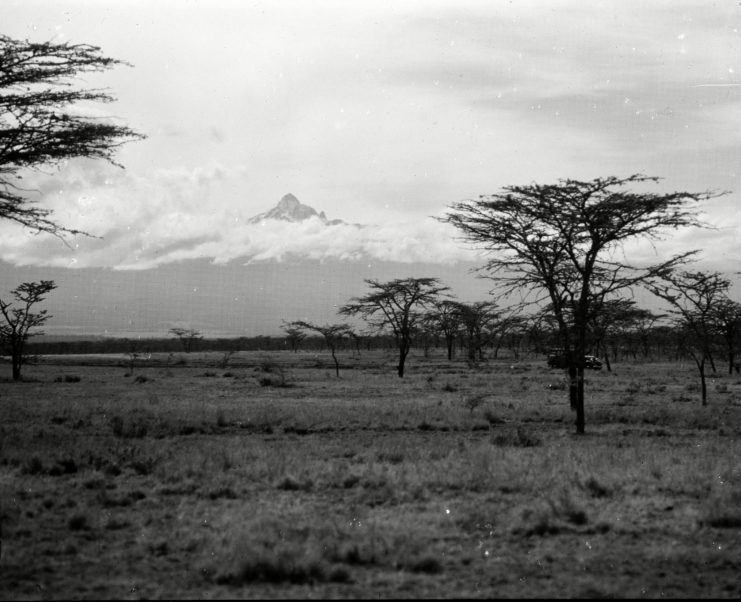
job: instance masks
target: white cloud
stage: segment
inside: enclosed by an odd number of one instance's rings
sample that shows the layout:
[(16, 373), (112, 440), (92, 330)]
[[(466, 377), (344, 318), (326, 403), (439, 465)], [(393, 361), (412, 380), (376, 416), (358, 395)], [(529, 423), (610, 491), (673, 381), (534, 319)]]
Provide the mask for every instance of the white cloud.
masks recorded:
[(36, 176), (38, 190), (48, 206), (55, 209), (54, 218), (65, 227), (89, 232), (98, 238), (75, 237), (65, 246), (54, 236), (31, 233), (11, 224), (1, 224), (0, 256), (12, 264), (63, 267), (104, 267), (116, 269), (146, 269), (165, 264), (190, 259), (210, 259), (219, 264), (240, 259), (248, 262), (272, 260), (279, 261), (294, 257), (314, 259), (371, 259), (402, 262), (426, 262), (448, 264), (472, 259), (475, 255), (454, 240), (455, 232), (450, 226), (429, 218), (408, 222), (394, 221), (366, 225), (361, 228), (351, 224), (327, 226), (316, 217), (297, 223), (274, 221), (250, 223), (248, 219), (257, 213), (257, 203), (238, 202), (220, 197), (222, 190), (245, 184), (242, 171), (215, 164), (191, 170), (159, 170), (147, 179), (104, 164), (77, 161), (50, 177)]

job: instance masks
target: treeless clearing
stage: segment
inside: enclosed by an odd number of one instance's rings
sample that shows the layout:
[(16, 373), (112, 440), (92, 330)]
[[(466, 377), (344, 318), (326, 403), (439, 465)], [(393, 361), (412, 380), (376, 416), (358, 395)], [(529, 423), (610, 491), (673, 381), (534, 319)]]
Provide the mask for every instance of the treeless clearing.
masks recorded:
[(156, 354), (133, 365), (123, 356), (54, 356), (25, 367), (25, 382), (3, 384), (0, 392), (2, 537), (0, 591), (3, 598), (475, 597), (611, 596), (734, 597), (741, 595), (741, 379), (720, 374), (710, 382), (709, 407), (702, 408), (692, 364), (616, 364), (613, 372), (587, 373), (587, 435), (575, 436), (563, 372), (548, 369), (543, 358), (523, 362), (491, 361), (474, 370), (436, 350), (432, 357), (411, 356), (405, 379), (395, 376), (396, 352), (341, 353), (339, 380), (329, 353), (236, 353), (222, 369), (223, 353)]

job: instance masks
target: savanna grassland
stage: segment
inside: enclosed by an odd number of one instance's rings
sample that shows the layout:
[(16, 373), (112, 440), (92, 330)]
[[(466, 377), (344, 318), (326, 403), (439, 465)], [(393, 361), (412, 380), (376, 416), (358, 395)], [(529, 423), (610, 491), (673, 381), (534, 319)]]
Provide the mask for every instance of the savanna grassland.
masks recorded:
[(327, 353), (154, 354), (133, 367), (125, 356), (47, 356), (24, 368), (25, 381), (0, 384), (0, 492), (2, 527), (0, 595), (4, 599), (352, 597), (741, 597), (741, 376), (716, 375), (711, 381), (709, 407), (701, 408), (697, 375), (690, 363), (616, 363), (611, 371), (587, 373), (587, 435), (576, 436), (562, 371), (547, 369), (544, 358), (487, 361), (472, 369), (463, 362), (412, 354), (404, 380), (394, 374), (394, 354), (375, 351), (355, 357), (344, 351), (340, 379)]

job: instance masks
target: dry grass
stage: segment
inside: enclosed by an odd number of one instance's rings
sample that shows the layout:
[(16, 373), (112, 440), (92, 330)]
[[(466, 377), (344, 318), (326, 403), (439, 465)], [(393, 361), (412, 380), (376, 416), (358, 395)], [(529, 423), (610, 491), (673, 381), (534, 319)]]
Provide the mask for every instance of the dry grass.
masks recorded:
[(588, 374), (587, 436), (575, 437), (562, 376), (539, 360), (524, 363), (492, 362), (470, 369), (463, 363), (413, 357), (405, 380), (393, 375), (393, 355), (368, 354), (350, 359), (337, 380), (323, 354), (241, 354), (230, 356), (228, 371), (221, 369), (223, 354), (189, 354), (185, 363), (164, 355), (136, 368), (139, 383), (107, 357), (49, 359), (28, 369), (29, 382), (4, 384), (0, 400), (0, 510), (3, 536), (0, 563), (0, 590), (5, 598), (254, 597), (410, 597), (600, 596), (739, 597), (741, 560), (741, 381), (719, 376), (711, 386), (710, 407), (701, 408), (691, 366), (674, 364), (617, 364), (614, 371)]

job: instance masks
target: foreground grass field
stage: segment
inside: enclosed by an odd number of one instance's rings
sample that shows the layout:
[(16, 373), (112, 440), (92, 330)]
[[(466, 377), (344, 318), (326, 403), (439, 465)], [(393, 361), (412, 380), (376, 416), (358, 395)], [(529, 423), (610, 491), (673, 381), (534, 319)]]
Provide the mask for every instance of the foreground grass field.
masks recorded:
[(341, 379), (335, 378), (331, 358), (323, 353), (239, 353), (227, 358), (221, 354), (154, 355), (132, 367), (125, 356), (57, 356), (25, 368), (25, 382), (0, 385), (0, 492), (2, 528), (0, 595), (4, 599), (76, 598), (425, 597), (740, 597), (741, 588), (741, 378), (720, 375), (711, 382), (709, 408), (700, 407), (697, 378), (690, 364), (616, 364), (613, 372), (590, 372), (587, 384), (587, 435), (576, 437), (562, 373), (547, 368), (542, 358), (522, 362), (492, 361), (472, 369), (462, 362), (412, 356), (404, 380), (394, 376), (393, 355), (378, 352), (342, 357)]

